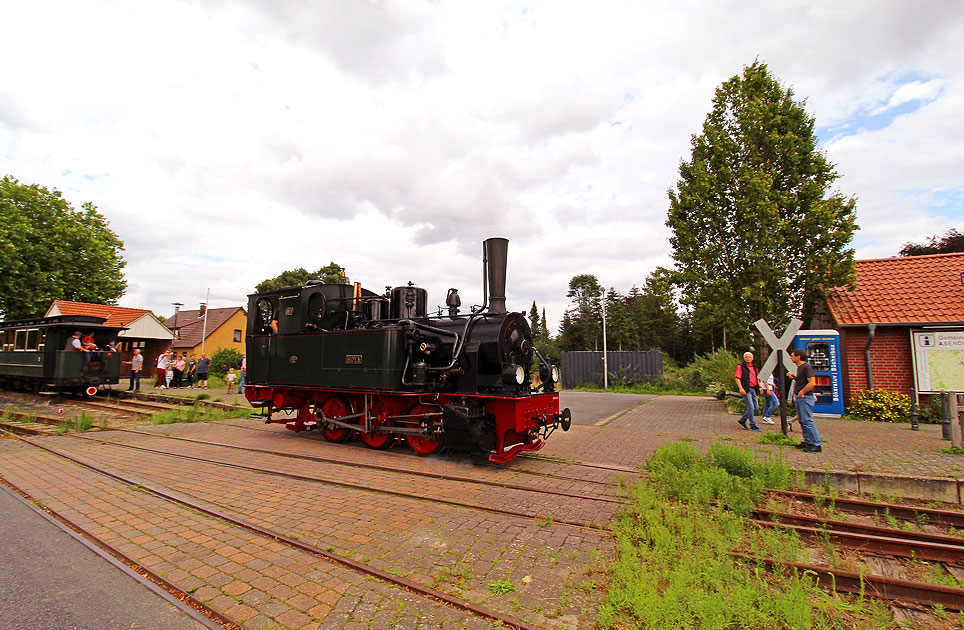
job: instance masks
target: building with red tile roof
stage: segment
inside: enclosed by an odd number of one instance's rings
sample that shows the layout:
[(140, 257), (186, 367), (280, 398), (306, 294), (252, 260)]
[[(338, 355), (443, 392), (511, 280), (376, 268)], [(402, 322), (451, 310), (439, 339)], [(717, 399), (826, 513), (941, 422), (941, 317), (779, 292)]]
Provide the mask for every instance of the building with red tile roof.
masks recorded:
[(913, 388), (918, 392), (964, 391), (964, 364), (943, 353), (960, 351), (964, 362), (964, 253), (945, 254), (877, 259), (856, 261), (857, 280), (855, 288), (839, 287), (832, 289), (827, 299), (827, 309), (833, 325), (840, 333), (843, 358), (843, 391), (847, 403), (862, 390), (873, 387), (910, 394)]

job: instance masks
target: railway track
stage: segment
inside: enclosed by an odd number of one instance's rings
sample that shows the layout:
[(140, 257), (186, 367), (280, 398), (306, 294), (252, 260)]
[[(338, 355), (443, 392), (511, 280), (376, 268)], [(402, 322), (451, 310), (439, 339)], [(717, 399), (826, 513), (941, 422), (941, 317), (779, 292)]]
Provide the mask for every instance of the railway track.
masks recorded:
[[(124, 448), (201, 463), (221, 466), (296, 480), (329, 485), (375, 493), (382, 495), (423, 501), (427, 500), (435, 503), (528, 520), (540, 519), (557, 524), (609, 534), (609, 529), (588, 521), (578, 521), (552, 514), (544, 514), (497, 508), (479, 503), (451, 499), (429, 493), (407, 492), (350, 481), (334, 476), (319, 476), (288, 472), (271, 468), (245, 465), (222, 459), (215, 459), (132, 445), (96, 437), (75, 435), (70, 437), (99, 442), (106, 445)], [(555, 492), (548, 493), (540, 489), (516, 485), (482, 481), (451, 475), (414, 473), (415, 475), (458, 483), (467, 483), (541, 494), (546, 494), (595, 503), (621, 504), (622, 500), (606, 497), (595, 497), (578, 494)], [(174, 438), (180, 441), (197, 443), (209, 446), (237, 449), (237, 446), (186, 438)], [(372, 465), (371, 469), (402, 474), (413, 474), (401, 469)], [(299, 459), (342, 465), (342, 462), (321, 458), (294, 456)], [(243, 448), (246, 450), (290, 458), (290, 454), (281, 453), (260, 449)], [(154, 437), (167, 439), (157, 434), (135, 431), (124, 431)]]
[[(20, 441), (67, 461), (124, 484), (135, 487), (160, 498), (282, 544), (395, 586), (433, 601), (443, 603), (509, 628), (520, 630), (537, 630), (535, 626), (468, 601), (366, 564), (307, 543), (287, 535), (238, 518), (205, 502), (201, 503), (139, 479), (132, 478), (118, 472), (106, 469), (85, 459), (38, 443), (30, 439), (18, 437)], [(211, 608), (212, 615), (220, 615), (219, 626), (234, 630), (242, 627)], [(85, 531), (85, 538), (102, 548), (115, 550), (107, 543)], [(14, 485), (0, 477), (5, 486), (15, 489)], [(190, 597), (189, 593), (178, 590), (186, 597)], [(30, 496), (20, 491), (21, 496)]]
[[(524, 491), (536, 492), (570, 498), (577, 498), (616, 503), (623, 503), (620, 498), (613, 496), (593, 496), (559, 491), (548, 488), (485, 479), (475, 476), (448, 474), (381, 464), (369, 461), (346, 460), (342, 457), (332, 457), (291, 452), (183, 437), (129, 429), (119, 429), (123, 432), (153, 437), (157, 437), (218, 447), (230, 448), (288, 458), (355, 468), (413, 475), (427, 478)], [(582, 481), (592, 486), (600, 485), (611, 488), (611, 483), (592, 480), (569, 479), (573, 481)], [(523, 470), (511, 469), (517, 473), (549, 477), (549, 473), (533, 473)], [(503, 467), (486, 463), (484, 467), (499, 471), (506, 471)], [(344, 452), (344, 446), (338, 446), (338, 452)], [(370, 455), (368, 448), (361, 451)]]

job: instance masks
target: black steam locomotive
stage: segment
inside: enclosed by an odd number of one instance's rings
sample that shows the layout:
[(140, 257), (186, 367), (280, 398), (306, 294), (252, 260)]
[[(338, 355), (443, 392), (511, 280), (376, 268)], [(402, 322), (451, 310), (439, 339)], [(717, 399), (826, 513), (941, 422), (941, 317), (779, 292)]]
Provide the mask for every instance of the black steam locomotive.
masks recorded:
[(387, 448), (403, 438), (416, 453), (427, 456), (439, 447), (482, 453), (495, 462), (507, 462), (522, 452), (539, 450), (557, 425), (568, 431), (571, 421), (569, 409), (559, 410), (558, 370), (539, 355), (541, 384), (532, 384), (534, 346), (530, 327), (522, 314), (505, 311), (505, 284), (508, 240), (494, 237), (483, 242), (486, 303), (477, 310), (461, 315), (457, 289), (450, 289), (446, 298), (447, 314), (427, 315), (428, 292), (410, 283), (378, 294), (356, 285), (310, 282), (305, 285), (250, 296), (246, 341), (247, 363), (245, 395), (266, 422), (283, 422), (293, 431), (318, 430), (331, 442), (349, 441), (356, 433), (370, 448)]

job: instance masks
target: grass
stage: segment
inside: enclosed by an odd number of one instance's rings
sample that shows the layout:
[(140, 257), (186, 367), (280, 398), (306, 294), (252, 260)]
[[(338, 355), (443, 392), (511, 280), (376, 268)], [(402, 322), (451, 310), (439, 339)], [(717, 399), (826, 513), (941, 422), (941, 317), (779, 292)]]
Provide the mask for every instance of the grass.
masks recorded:
[(940, 453), (949, 454), (964, 455), (964, 447), (948, 447), (940, 450)]
[(734, 551), (781, 560), (799, 560), (804, 549), (793, 531), (759, 530), (741, 515), (753, 506), (762, 487), (790, 488), (802, 481), (791, 473), (787, 464), (779, 459), (759, 460), (750, 452), (725, 444), (713, 445), (705, 455), (689, 444), (678, 443), (662, 446), (647, 464), (652, 482), (635, 484), (614, 528), (618, 553), (610, 568), (608, 593), (599, 610), (598, 626), (604, 630), (706, 628), (883, 629), (893, 627), (893, 621), (883, 604), (829, 594), (818, 589), (813, 576), (769, 573), (755, 563), (735, 558)]
[(235, 410), (229, 411), (214, 409), (196, 403), (188, 408), (177, 408), (168, 410), (154, 414), (151, 419), (153, 425), (158, 425), (181, 423), (205, 422), (237, 417), (242, 410)]
[(792, 446), (798, 444), (801, 440), (782, 435), (782, 432), (774, 432), (768, 431), (757, 437), (757, 442), (761, 444), (768, 444), (788, 446)]
[(495, 595), (508, 594), (517, 590), (513, 583), (505, 578), (501, 578), (497, 580), (490, 581), (486, 586), (489, 591)]

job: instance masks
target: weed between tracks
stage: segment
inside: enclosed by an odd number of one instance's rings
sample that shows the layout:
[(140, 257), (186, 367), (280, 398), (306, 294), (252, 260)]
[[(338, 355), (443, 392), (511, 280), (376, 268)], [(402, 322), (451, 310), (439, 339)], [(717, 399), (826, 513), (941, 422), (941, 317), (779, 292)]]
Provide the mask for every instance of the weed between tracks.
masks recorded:
[(893, 618), (879, 602), (823, 593), (811, 575), (768, 573), (762, 565), (734, 558), (734, 551), (784, 561), (797, 561), (804, 557), (804, 547), (792, 531), (758, 529), (744, 517), (762, 497), (762, 487), (785, 488), (803, 481), (793, 475), (785, 461), (774, 459), (760, 462), (752, 453), (728, 444), (716, 443), (705, 455), (689, 444), (678, 443), (662, 446), (648, 463), (650, 484), (639, 483), (630, 490), (629, 500), (614, 528), (618, 554), (610, 568), (608, 594), (600, 610), (598, 625), (605, 630), (703, 628), (883, 629), (893, 627)]
[(154, 414), (151, 418), (152, 424), (157, 425), (180, 423), (206, 422), (237, 417), (241, 415), (248, 415), (241, 410), (221, 410), (200, 405), (198, 402), (188, 408), (175, 408)]

